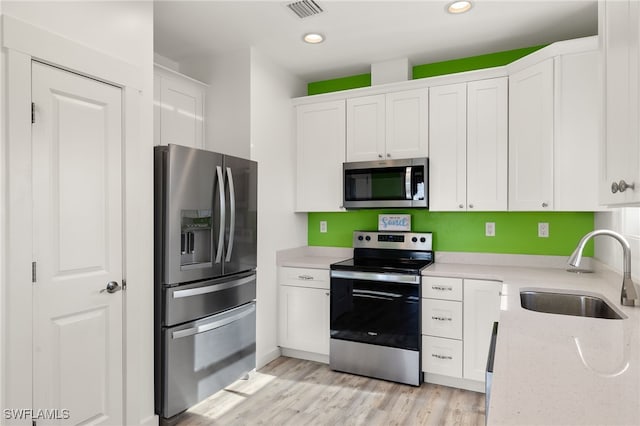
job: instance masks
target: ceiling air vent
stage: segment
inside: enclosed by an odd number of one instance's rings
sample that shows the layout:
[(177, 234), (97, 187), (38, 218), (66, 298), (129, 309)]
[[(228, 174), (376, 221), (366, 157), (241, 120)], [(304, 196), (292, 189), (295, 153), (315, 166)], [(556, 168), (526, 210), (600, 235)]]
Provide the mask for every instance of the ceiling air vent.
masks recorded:
[(322, 13), (323, 9), (313, 0), (300, 0), (302, 1), (297, 1), (286, 4), (287, 7), (292, 11), (300, 18), (304, 18)]

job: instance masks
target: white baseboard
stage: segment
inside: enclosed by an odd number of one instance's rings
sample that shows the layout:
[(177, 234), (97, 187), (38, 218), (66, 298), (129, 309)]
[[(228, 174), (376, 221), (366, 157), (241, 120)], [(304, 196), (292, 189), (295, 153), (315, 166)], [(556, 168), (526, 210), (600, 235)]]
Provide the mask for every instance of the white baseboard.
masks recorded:
[(282, 355), (293, 358), (308, 360), (322, 363), (329, 364), (329, 354), (321, 354), (303, 351), (292, 349), (285, 348), (281, 348)]
[(144, 419), (140, 422), (140, 426), (158, 426), (159, 422), (159, 418), (157, 415), (153, 415)]
[(263, 355), (256, 359), (256, 370), (261, 368), (279, 357), (280, 357), (281, 353), (280, 348), (276, 347), (271, 351), (264, 355)]
[(463, 389), (483, 393), (485, 393), (485, 385), (484, 381), (479, 381), (460, 378), (428, 373), (424, 372), (424, 382), (429, 383), (451, 387)]

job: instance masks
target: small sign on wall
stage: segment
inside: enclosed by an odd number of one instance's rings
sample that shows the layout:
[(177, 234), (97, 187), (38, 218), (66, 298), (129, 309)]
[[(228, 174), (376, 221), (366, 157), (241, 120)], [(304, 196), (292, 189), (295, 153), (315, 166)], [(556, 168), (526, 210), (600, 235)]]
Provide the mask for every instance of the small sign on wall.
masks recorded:
[(379, 214), (378, 217), (378, 231), (411, 231), (411, 215), (407, 214)]

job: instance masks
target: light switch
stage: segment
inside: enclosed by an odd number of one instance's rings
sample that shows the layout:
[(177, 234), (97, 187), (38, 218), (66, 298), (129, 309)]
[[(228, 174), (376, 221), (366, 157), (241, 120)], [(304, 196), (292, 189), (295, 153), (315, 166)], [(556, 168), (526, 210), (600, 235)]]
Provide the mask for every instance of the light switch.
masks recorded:
[(320, 221), (320, 232), (323, 233), (327, 233), (327, 221)]

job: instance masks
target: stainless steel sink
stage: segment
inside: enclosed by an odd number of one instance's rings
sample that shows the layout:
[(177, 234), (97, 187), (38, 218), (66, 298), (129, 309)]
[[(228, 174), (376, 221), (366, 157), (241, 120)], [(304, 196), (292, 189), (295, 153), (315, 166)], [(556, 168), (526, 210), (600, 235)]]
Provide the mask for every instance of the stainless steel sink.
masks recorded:
[(609, 319), (622, 319), (624, 318), (604, 300), (595, 296), (580, 294), (574, 294), (547, 292), (530, 290), (532, 291), (520, 291), (521, 306), (525, 309), (539, 312), (557, 314), (596, 318)]

